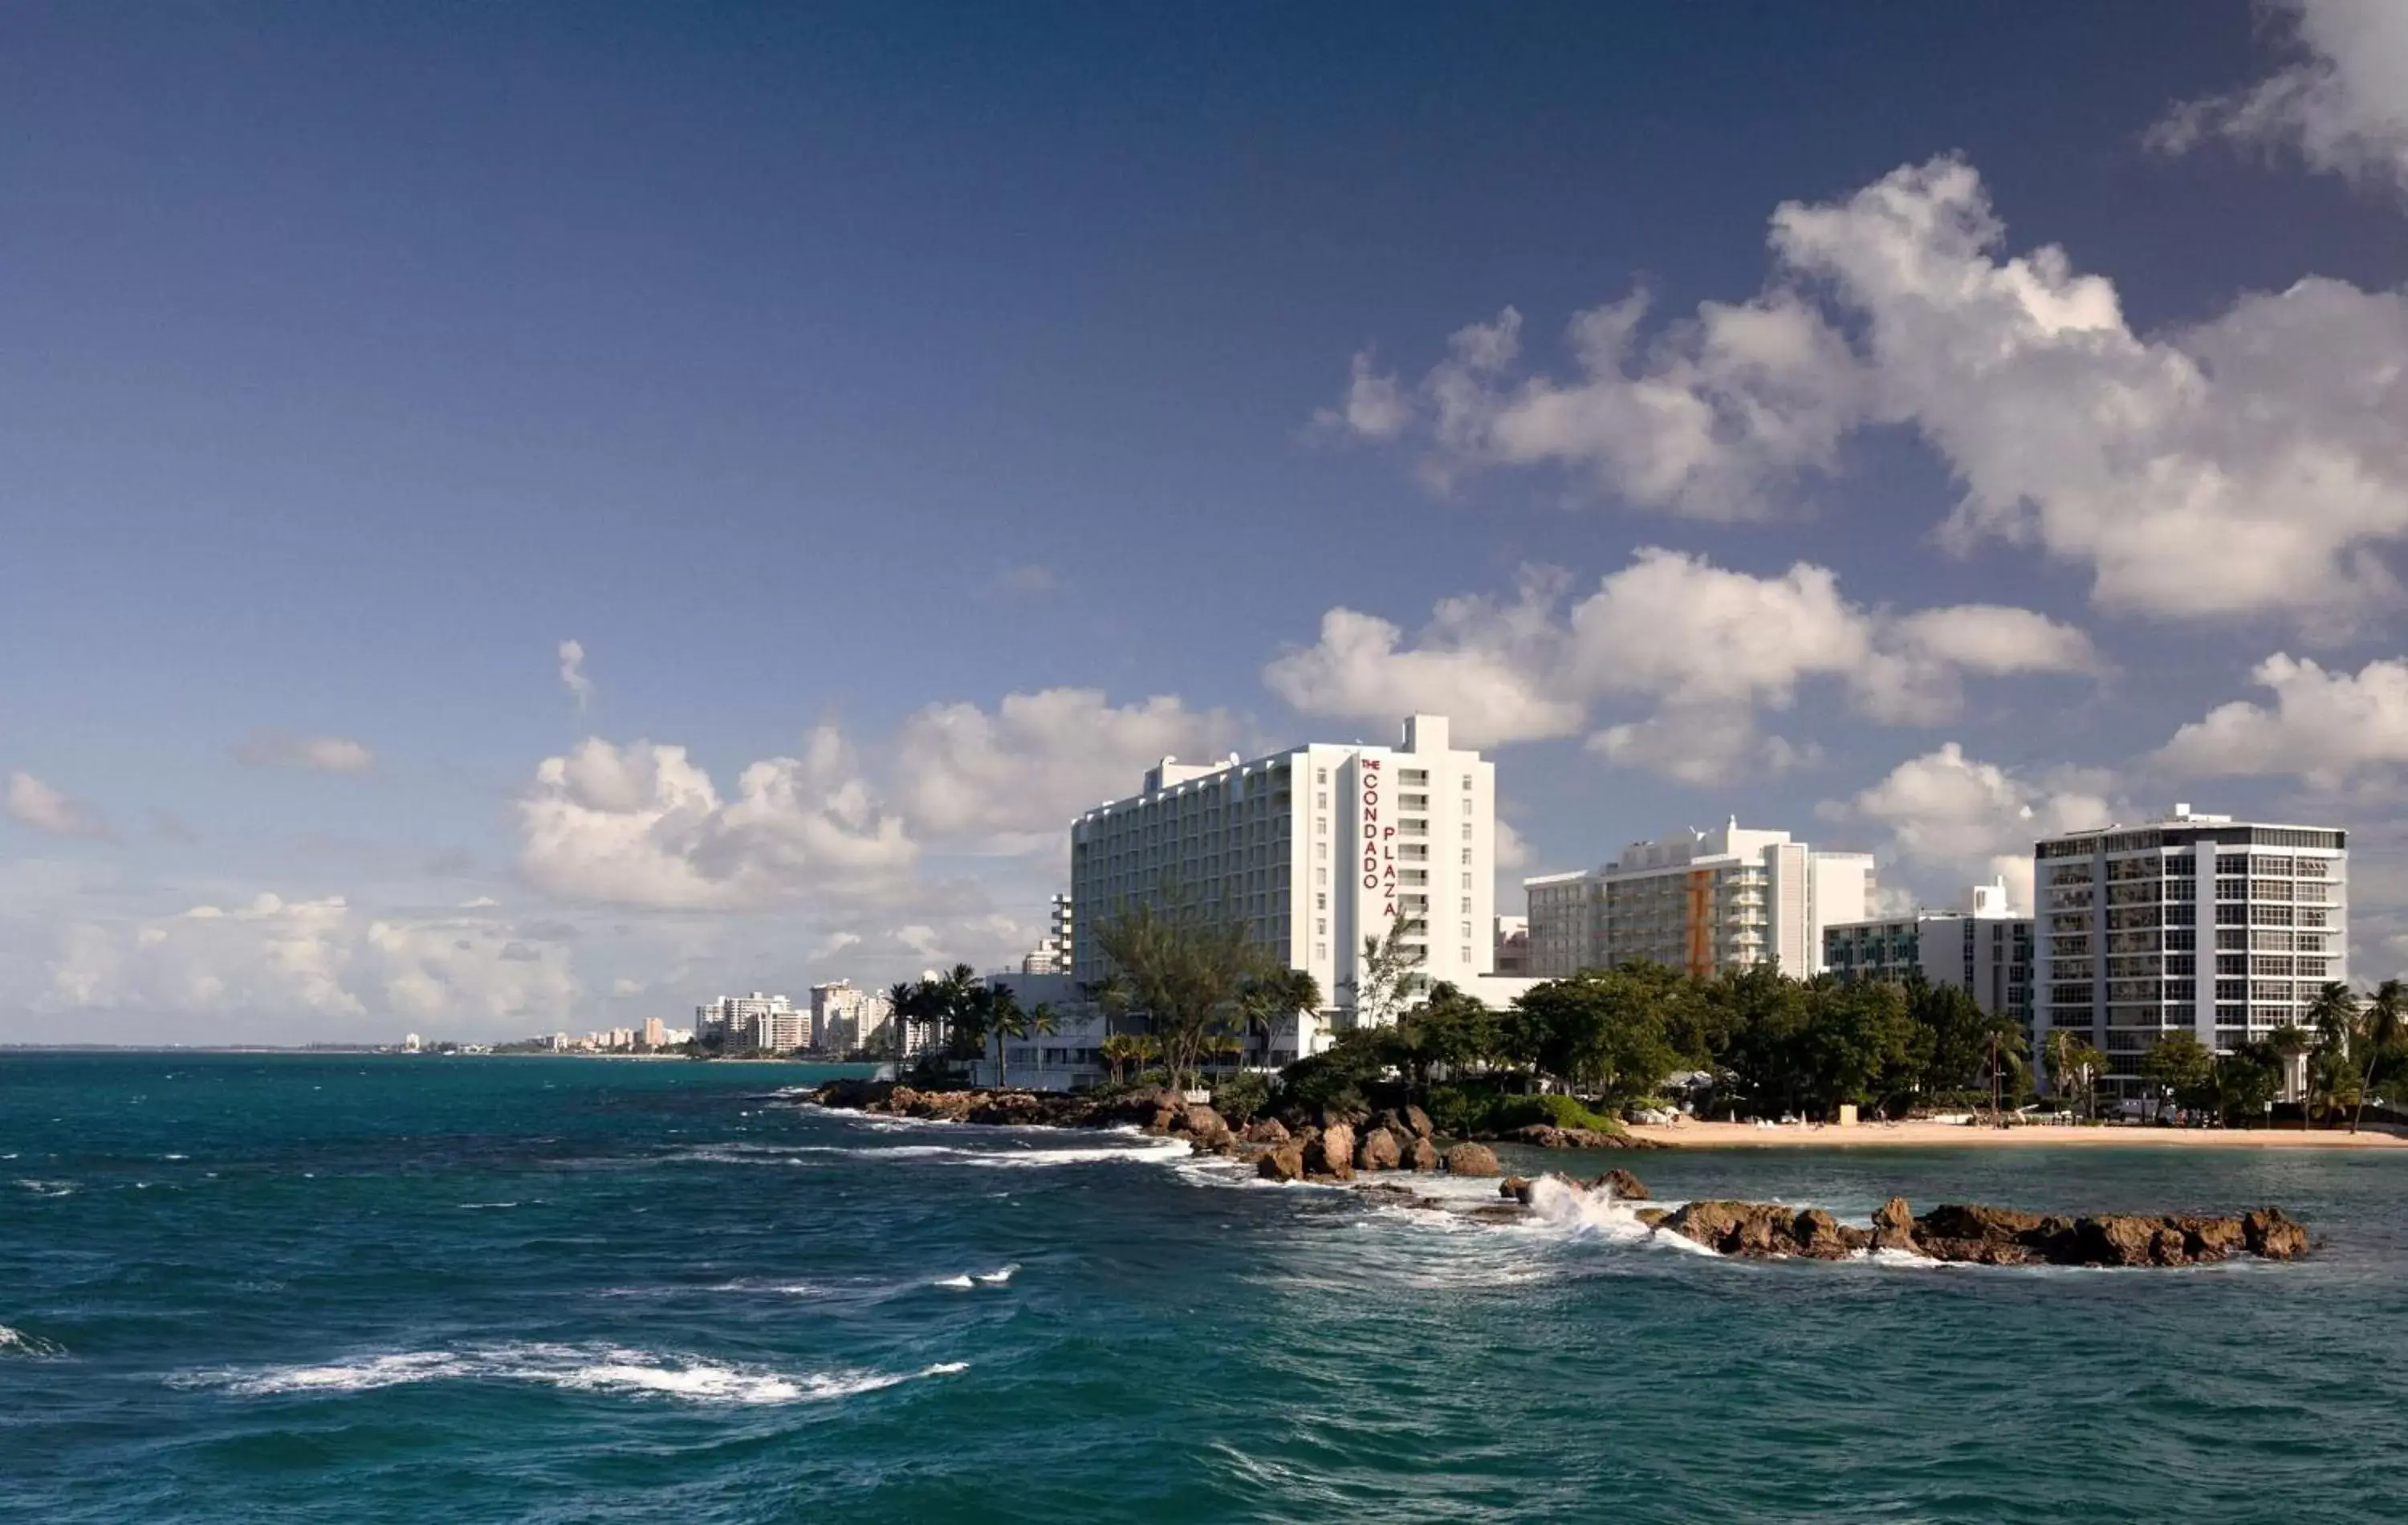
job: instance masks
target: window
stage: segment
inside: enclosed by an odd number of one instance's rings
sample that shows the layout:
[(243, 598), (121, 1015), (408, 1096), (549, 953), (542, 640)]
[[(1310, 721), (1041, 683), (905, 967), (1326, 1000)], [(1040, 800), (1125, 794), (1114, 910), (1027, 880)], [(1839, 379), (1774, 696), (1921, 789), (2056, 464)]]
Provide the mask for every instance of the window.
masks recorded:
[(1325, 942), (1316, 942), (1314, 946), (1313, 957), (1316, 961), (1326, 960), (1329, 957), (1328, 943)]
[(1473, 911), (1472, 901), (1468, 898), (1459, 900), (1459, 908), (1461, 913), (1468, 915)]
[(1328, 796), (1326, 792), (1317, 792), (1315, 796), (1315, 809), (1326, 811), (1328, 807)]
[(1329, 770), (1326, 768), (1316, 769), (1316, 784), (1324, 785), (1327, 784), (1329, 781)]
[(1315, 897), (1315, 910), (1326, 912), (1328, 897), (1326, 893), (1317, 893)]
[(1469, 939), (1471, 935), (1471, 925), (1469, 921), (1465, 921), (1460, 924), (1459, 937)]
[(1460, 961), (1466, 964), (1471, 963), (1473, 958), (1472, 950), (1469, 945), (1465, 945), (1459, 951)]
[(1464, 848), (1461, 854), (1461, 861), (1463, 865), (1469, 866), (1472, 862), (1472, 851), (1469, 848)]
[(1469, 775), (1463, 775), (1460, 780), (1460, 786), (1465, 791), (1470, 791), (1473, 786), (1473, 778)]
[(1467, 820), (1461, 824), (1461, 838), (1466, 841), (1471, 841), (1473, 834), (1473, 823)]
[(1326, 837), (1328, 829), (1328, 821), (1326, 815), (1315, 817), (1315, 837)]
[(1329, 870), (1326, 865), (1320, 865), (1315, 868), (1315, 884), (1326, 887), (1329, 881)]
[(1326, 919), (1317, 919), (1315, 925), (1316, 935), (1326, 937), (1328, 925)]

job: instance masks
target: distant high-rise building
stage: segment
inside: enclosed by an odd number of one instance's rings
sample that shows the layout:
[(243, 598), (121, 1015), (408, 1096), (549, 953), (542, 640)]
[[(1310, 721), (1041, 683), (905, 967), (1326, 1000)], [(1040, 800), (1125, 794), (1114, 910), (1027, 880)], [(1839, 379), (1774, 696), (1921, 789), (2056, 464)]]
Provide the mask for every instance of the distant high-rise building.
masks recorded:
[(1595, 870), (1526, 878), (1531, 973), (1544, 979), (1635, 961), (1656, 962), (1699, 976), (1770, 964), (1784, 973), (1803, 978), (1820, 971), (1824, 926), (1865, 918), (1875, 877), (1869, 854), (1822, 850), (1791, 840), (1787, 831), (1742, 828), (1734, 818), (1712, 831), (1684, 830), (1627, 847), (1618, 858)]
[(2117, 826), (2042, 839), (2034, 847), (2036, 939), (2034, 1037), (2041, 1046), (2053, 1030), (2077, 1030), (2104, 1055), (2107, 1083), (2126, 1098), (2141, 1094), (2140, 1060), (2163, 1036), (2181, 1032), (2223, 1054), (2287, 1024), (2307, 1026), (2307, 1011), (2325, 983), (2348, 981), (2347, 833), (2340, 828), (2262, 824), (2201, 813), (2177, 803), (2171, 814), (2132, 827)]
[(1492, 972), (1504, 977), (1527, 977), (1530, 972), (1530, 931), (1528, 918), (1499, 915), (1494, 921)]
[(805, 1046), (831, 1053), (849, 1053), (863, 1047), (865, 1035), (875, 1030), (883, 1022), (891, 1002), (885, 993), (859, 989), (844, 979), (812, 986), (810, 994), (810, 1029)]
[(1024, 975), (1069, 974), (1074, 961), (1072, 897), (1066, 893), (1052, 896), (1049, 915), (1049, 931), (1046, 939), (1022, 959), (1021, 971)]
[(1964, 911), (1920, 911), (1911, 914), (1827, 925), (1823, 932), (1824, 971), (1843, 979), (1905, 980), (1918, 974), (1930, 983), (1966, 988), (1985, 1013), (2011, 1015), (2030, 1032), (2033, 918), (2012, 913), (2004, 882), (1971, 887)]
[(696, 1008), (696, 1031), (707, 1036), (716, 1032), (728, 1045), (781, 1051), (804, 1047), (808, 1014), (797, 1012), (787, 997), (755, 991), (747, 996), (724, 996)]
[(650, 1017), (644, 1021), (642, 1032), (642, 1041), (647, 1047), (657, 1049), (664, 1046), (666, 1038), (666, 1024), (660, 1017)]

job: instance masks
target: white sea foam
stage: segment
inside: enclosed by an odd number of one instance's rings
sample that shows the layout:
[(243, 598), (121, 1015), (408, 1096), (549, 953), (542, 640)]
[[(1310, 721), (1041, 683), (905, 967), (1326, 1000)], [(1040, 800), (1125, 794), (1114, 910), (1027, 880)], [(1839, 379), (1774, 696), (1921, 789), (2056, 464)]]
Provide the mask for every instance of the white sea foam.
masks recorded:
[(1137, 1144), (1078, 1148), (1048, 1148), (963, 1150), (956, 1152), (962, 1163), (982, 1168), (1028, 1169), (1098, 1162), (1135, 1163), (1164, 1163), (1189, 1156), (1193, 1148), (1184, 1139), (1161, 1139)]
[(49, 1198), (59, 1198), (72, 1195), (77, 1189), (76, 1184), (70, 1182), (50, 1181), (32, 1179), (19, 1179), (14, 1184), (40, 1197)]
[(1009, 1282), (1013, 1274), (1019, 1268), (1016, 1263), (1011, 1263), (991, 1272), (974, 1273), (973, 1279), (981, 1284), (991, 1285), (1001, 1285)]
[(929, 1284), (938, 1288), (967, 1290), (971, 1288), (973, 1285), (970, 1275), (967, 1273), (959, 1273), (954, 1275), (935, 1280)]
[(0, 1325), (0, 1357), (15, 1357), (39, 1360), (61, 1359), (67, 1355), (64, 1346), (41, 1336), (29, 1334), (8, 1326)]
[(886, 1388), (915, 1378), (954, 1374), (968, 1368), (965, 1362), (941, 1363), (905, 1374), (850, 1369), (795, 1374), (608, 1345), (513, 1344), (452, 1350), (389, 1352), (343, 1362), (193, 1373), (170, 1380), (177, 1386), (212, 1388), (247, 1397), (363, 1391), (405, 1385), (449, 1380), (524, 1381), (573, 1391), (654, 1395), (704, 1403), (770, 1404), (827, 1401)]
[(473, 1201), (457, 1204), (460, 1209), (468, 1210), (507, 1209), (523, 1205), (519, 1201)]

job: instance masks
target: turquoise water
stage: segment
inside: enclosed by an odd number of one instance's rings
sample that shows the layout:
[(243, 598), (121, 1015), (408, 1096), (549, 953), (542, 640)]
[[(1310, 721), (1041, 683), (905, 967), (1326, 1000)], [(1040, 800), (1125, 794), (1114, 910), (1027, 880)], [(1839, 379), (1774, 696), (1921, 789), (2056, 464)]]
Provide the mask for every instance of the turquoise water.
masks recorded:
[(1503, 1229), (1381, 1208), (1332, 1189), (1262, 1187), (1142, 1140), (881, 1123), (793, 1108), (771, 1094), (828, 1071), (552, 1059), (43, 1055), (0, 1058), (0, 1517), (79, 1520), (976, 1520), (2398, 1519), (2408, 1517), (2408, 1157), (2127, 1152), (1662, 1154), (1631, 1160), (1661, 1197), (1735, 1195), (1818, 1203), (1860, 1219), (1889, 1192), (2068, 1210), (2290, 1207), (2329, 1242), (2312, 1264), (2131, 1273), (1731, 1262), (1640, 1239), (1620, 1213), (1571, 1214)]

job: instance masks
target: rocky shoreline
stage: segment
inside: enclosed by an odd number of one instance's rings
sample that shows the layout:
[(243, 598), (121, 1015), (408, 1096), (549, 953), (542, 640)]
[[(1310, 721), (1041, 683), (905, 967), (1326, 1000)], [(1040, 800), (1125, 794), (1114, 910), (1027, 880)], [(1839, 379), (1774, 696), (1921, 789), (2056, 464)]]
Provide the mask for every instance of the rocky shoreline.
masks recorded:
[[(808, 1099), (820, 1106), (882, 1115), (978, 1125), (1088, 1129), (1132, 1127), (1150, 1135), (1184, 1139), (1196, 1152), (1251, 1163), (1268, 1181), (1347, 1184), (1395, 1205), (1446, 1212), (1450, 1205), (1401, 1183), (1360, 1179), (1392, 1173), (1501, 1178), (1498, 1201), (1469, 1210), (1469, 1216), (1493, 1220), (1522, 1218), (1549, 1188), (1626, 1203), (1647, 1201), (1649, 1190), (1628, 1171), (1615, 1169), (1584, 1183), (1555, 1173), (1536, 1179), (1505, 1175), (1496, 1153), (1482, 1141), (1442, 1141), (1418, 1106), (1288, 1122), (1265, 1116), (1238, 1129), (1209, 1105), (1190, 1103), (1168, 1091), (1136, 1091), (1103, 1099), (1051, 1093), (921, 1090), (890, 1082), (841, 1080), (819, 1087)], [(1893, 1198), (1875, 1213), (1870, 1229), (1842, 1224), (1825, 1210), (1718, 1199), (1633, 1210), (1637, 1222), (1732, 1258), (1837, 1260), (1885, 1250), (1951, 1263), (2170, 1268), (2211, 1264), (2243, 1256), (2284, 1261), (2306, 1258), (2312, 1247), (2305, 1227), (2272, 1205), (2235, 1216), (2049, 1215), (1980, 1204), (1942, 1204), (1918, 1217), (1903, 1198)], [(1617, 1136), (1541, 1126), (1505, 1136), (1539, 1147), (1613, 1147), (1632, 1143)]]
[[(1366, 1113), (1325, 1111), (1312, 1117), (1262, 1117), (1237, 1128), (1209, 1105), (1189, 1102), (1168, 1090), (1139, 1090), (1099, 1099), (1079, 1094), (968, 1090), (923, 1090), (891, 1082), (839, 1080), (820, 1086), (809, 1099), (821, 1106), (915, 1119), (980, 1125), (1088, 1129), (1132, 1127), (1150, 1135), (1185, 1138), (1197, 1152), (1253, 1161), (1268, 1179), (1346, 1182), (1360, 1174), (1392, 1171), (1495, 1176), (1504, 1173), (1492, 1149), (1479, 1140), (1445, 1141), (1418, 1105)], [(1657, 1147), (1617, 1134), (1537, 1124), (1498, 1135), (1492, 1140), (1548, 1149)]]

